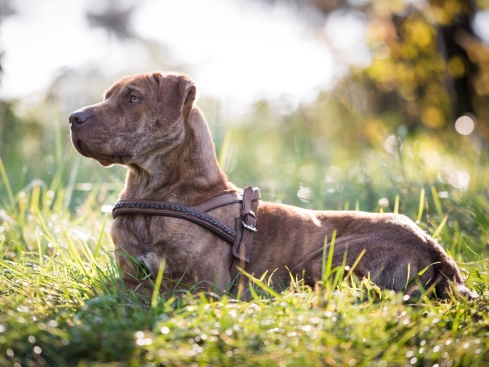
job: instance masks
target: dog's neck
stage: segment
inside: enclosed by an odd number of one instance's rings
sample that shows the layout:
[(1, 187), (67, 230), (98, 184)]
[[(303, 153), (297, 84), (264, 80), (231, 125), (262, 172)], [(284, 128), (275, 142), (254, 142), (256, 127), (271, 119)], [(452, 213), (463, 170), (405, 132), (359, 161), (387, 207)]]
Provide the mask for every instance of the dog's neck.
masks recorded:
[(152, 158), (151, 163), (146, 165), (151, 169), (130, 165), (127, 173), (125, 187), (121, 194), (119, 199), (139, 199), (174, 202), (193, 206), (206, 201), (215, 196), (228, 192), (236, 192), (236, 187), (227, 181), (227, 177), (219, 168), (211, 135), (206, 121), (200, 110), (196, 107), (191, 110), (185, 121), (181, 121), (185, 127), (183, 142), (165, 154)]

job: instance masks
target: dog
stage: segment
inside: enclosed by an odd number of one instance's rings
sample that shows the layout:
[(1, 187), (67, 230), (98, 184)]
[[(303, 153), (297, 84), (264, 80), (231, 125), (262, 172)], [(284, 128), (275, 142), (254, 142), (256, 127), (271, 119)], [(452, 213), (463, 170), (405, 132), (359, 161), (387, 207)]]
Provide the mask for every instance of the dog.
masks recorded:
[[(262, 201), (255, 198), (247, 212), (256, 218), (256, 226), (242, 222), (246, 233), (251, 232), (252, 241), (247, 244), (248, 255), (240, 256), (228, 242), (207, 228), (181, 217), (155, 215), (142, 212), (118, 215), (112, 223), (111, 232), (117, 261), (123, 271), (126, 284), (133, 287), (138, 284), (138, 269), (143, 268), (155, 279), (164, 262), (163, 286), (171, 287), (175, 282), (223, 292), (229, 291), (233, 280), (233, 262), (239, 257), (239, 266), (249, 273), (259, 277), (267, 272), (275, 289), (288, 284), (291, 276), (303, 277), (305, 284), (312, 286), (322, 279), (324, 241), (335, 236), (332, 267), (348, 265), (357, 277), (369, 279), (382, 288), (408, 292), (406, 286), (413, 279), (425, 288), (431, 287), (439, 298), (446, 299), (452, 294), (473, 299), (479, 295), (467, 288), (456, 264), (434, 240), (403, 214), (378, 214), (355, 211), (315, 211), (282, 204)], [(69, 117), (72, 144), (82, 156), (94, 159), (104, 166), (118, 164), (127, 167), (125, 186), (119, 197), (120, 201), (133, 200), (149, 203), (176, 203), (167, 207), (192, 208), (221, 196), (238, 195), (240, 190), (228, 180), (218, 164), (209, 128), (201, 110), (196, 105), (197, 89), (191, 78), (184, 74), (155, 72), (128, 76), (115, 83), (106, 93), (103, 102), (76, 110)], [(238, 230), (244, 206), (238, 202), (210, 210), (206, 213), (231, 232)]]

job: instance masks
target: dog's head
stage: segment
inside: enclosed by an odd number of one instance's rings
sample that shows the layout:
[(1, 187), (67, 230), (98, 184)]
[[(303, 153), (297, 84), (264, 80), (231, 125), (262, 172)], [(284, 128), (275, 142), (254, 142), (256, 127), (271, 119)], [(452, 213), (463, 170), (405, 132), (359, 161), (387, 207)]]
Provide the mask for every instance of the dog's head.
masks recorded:
[(187, 119), (196, 97), (196, 88), (193, 82), (188, 76), (181, 74), (167, 74), (156, 72), (148, 74), (140, 74), (126, 77), (116, 83), (107, 91), (103, 102), (82, 108), (72, 113), (69, 118), (72, 142), (77, 151), (84, 156), (95, 159), (104, 166), (115, 164), (133, 164), (143, 166), (145, 161), (157, 153), (161, 154), (172, 149), (183, 141), (185, 128), (183, 122)]

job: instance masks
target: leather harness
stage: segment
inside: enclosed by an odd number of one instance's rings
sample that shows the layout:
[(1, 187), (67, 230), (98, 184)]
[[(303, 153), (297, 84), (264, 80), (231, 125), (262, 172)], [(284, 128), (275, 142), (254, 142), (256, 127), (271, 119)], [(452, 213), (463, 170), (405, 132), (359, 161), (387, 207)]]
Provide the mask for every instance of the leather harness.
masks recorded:
[[(257, 231), (256, 226), (256, 212), (260, 195), (260, 188), (248, 186), (244, 190), (242, 194), (224, 194), (213, 198), (208, 201), (193, 207), (176, 203), (147, 200), (122, 199), (114, 207), (112, 213), (114, 219), (120, 215), (135, 214), (141, 214), (174, 217), (186, 220), (199, 225), (214, 233), (232, 245), (233, 261), (229, 269), (231, 276), (233, 282), (238, 273), (238, 267), (244, 268), (245, 263), (249, 263), (252, 246), (253, 233)], [(207, 213), (217, 208), (233, 204), (240, 204), (241, 208), (240, 216), (236, 218), (236, 224), (235, 229), (230, 228), (223, 223)]]

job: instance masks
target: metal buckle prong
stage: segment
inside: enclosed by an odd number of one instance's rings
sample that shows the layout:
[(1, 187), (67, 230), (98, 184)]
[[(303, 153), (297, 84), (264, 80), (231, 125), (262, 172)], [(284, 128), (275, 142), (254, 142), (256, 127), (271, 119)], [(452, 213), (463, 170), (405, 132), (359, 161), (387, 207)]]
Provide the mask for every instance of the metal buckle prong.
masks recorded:
[(256, 226), (255, 228), (253, 225), (250, 225), (246, 224), (243, 220), (242, 222), (243, 226), (247, 229), (254, 232), (257, 232)]

